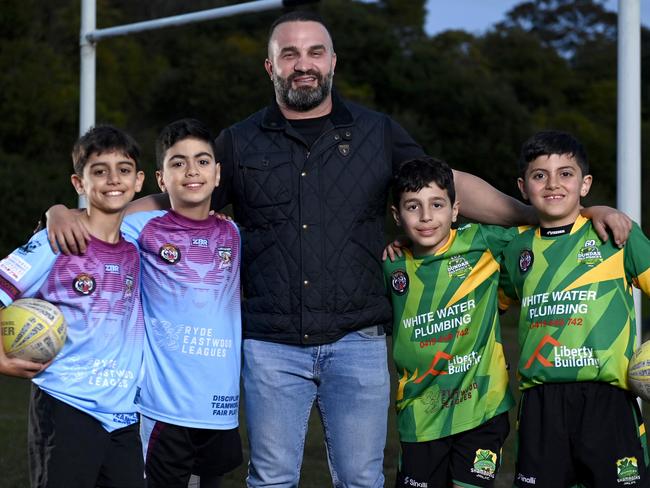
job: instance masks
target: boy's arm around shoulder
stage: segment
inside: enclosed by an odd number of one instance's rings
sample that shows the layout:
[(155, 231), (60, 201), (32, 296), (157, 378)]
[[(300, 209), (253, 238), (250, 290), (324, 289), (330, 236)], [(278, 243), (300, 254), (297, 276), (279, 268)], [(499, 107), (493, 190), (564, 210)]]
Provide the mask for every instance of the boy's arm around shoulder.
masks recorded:
[[(69, 209), (63, 205), (58, 204), (49, 208), (46, 213), (46, 221), (50, 246), (53, 252), (57, 253), (61, 251), (64, 255), (79, 255), (85, 253), (90, 238), (90, 234), (84, 223), (83, 215), (84, 209)], [(169, 208), (169, 199), (167, 194), (162, 194), (149, 195), (128, 203), (126, 215), (142, 211), (163, 210)]]
[(633, 284), (635, 286), (641, 290), (650, 298), (650, 240), (636, 223), (633, 223), (629, 238), (623, 250), (626, 274)]

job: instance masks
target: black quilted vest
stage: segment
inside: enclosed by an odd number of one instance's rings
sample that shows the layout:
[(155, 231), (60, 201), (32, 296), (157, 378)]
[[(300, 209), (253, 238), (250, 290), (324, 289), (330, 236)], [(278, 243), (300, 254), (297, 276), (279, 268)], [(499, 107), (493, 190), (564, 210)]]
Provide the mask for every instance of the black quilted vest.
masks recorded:
[[(334, 94), (332, 112), (323, 132), (310, 149), (282, 116), (277, 105), (273, 104), (224, 132), (230, 136), (230, 154), (223, 158), (223, 183), (229, 194), (243, 239), (242, 280), (244, 288), (243, 315), (245, 337), (292, 344), (317, 344), (333, 342), (350, 331), (372, 325), (389, 326), (392, 316), (383, 281), (380, 256), (385, 243), (384, 228), (388, 191), (394, 163), (392, 120), (387, 116), (341, 100)], [(421, 149), (407, 136), (405, 144), (413, 155), (421, 153)]]

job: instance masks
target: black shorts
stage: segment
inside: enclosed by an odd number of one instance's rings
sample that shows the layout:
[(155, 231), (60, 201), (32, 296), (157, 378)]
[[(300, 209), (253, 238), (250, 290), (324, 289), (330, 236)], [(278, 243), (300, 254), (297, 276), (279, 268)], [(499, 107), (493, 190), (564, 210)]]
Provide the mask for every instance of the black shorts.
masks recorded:
[(144, 488), (144, 472), (142, 452), (139, 433), (139, 425), (136, 423), (109, 433), (104, 429), (99, 421), (87, 414), (49, 395), (33, 384), (30, 398), (28, 429), (28, 445), (31, 488), (110, 488)]
[(400, 488), (425, 486), (432, 487), (447, 487), (454, 483), (467, 487), (490, 487), (494, 485), (495, 477), (501, 462), (501, 449), (510, 429), (509, 425), (508, 412), (496, 416), (476, 428), (432, 441), (420, 442), (401, 442), (401, 457), (395, 487)]
[(212, 477), (222, 475), (234, 469), (243, 462), (241, 442), (238, 428), (226, 430), (202, 429), (175, 425), (142, 416), (142, 441), (146, 448), (145, 467), (148, 488), (158, 487), (163, 488), (186, 488), (192, 473), (202, 477)]
[(644, 426), (637, 402), (629, 392), (605, 383), (589, 382), (541, 384), (524, 391), (520, 404), (518, 426), (518, 455), (515, 478), (515, 486), (529, 488), (554, 488), (579, 484), (587, 488), (615, 487), (619, 488), (646, 487), (650, 484), (648, 477), (648, 455)]

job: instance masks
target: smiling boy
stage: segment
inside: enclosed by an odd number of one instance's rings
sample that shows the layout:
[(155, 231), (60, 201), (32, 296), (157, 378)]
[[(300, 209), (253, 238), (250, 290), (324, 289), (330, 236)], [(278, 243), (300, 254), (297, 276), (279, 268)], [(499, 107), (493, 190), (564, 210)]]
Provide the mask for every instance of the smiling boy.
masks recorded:
[(498, 322), (497, 295), (501, 249), (516, 235), (517, 230), (492, 226), (470, 225), (452, 230), (459, 208), (451, 169), (443, 162), (427, 156), (402, 163), (393, 184), (393, 216), (412, 244), (401, 259), (384, 262), (384, 271), (393, 305), (393, 355), (398, 375), (396, 402), (401, 451), (396, 487), (407, 486), (492, 486), (501, 461), (501, 448), (509, 430), (507, 411), (515, 404), (508, 386), (508, 377)]
[(30, 479), (32, 488), (72, 487), (81, 488), (136, 488), (145, 486), (135, 398), (137, 378), (141, 367), (144, 330), (139, 297), (140, 281), (140, 261), (136, 248), (121, 237), (120, 226), (128, 204), (141, 188), (144, 176), (138, 168), (139, 148), (129, 135), (111, 126), (99, 126), (91, 129), (76, 142), (72, 154), (74, 169), (71, 181), (78, 194), (86, 197), (88, 206), (80, 216), (91, 236), (86, 254), (79, 256), (56, 254), (50, 249), (46, 230), (36, 233), (28, 244), (17, 249), (0, 262), (0, 305), (7, 306), (21, 297), (35, 297), (48, 301), (61, 309), (68, 325), (66, 341), (60, 353), (49, 366), (6, 357), (0, 348), (0, 373), (32, 378), (28, 433)]
[(580, 199), (589, 192), (592, 181), (584, 147), (569, 133), (545, 130), (536, 134), (523, 145), (520, 160), (519, 188), (538, 213), (540, 225), (515, 237), (504, 252), (503, 288), (506, 296), (521, 303), (519, 322), (519, 340), (521, 355), (518, 370), (522, 395), (518, 423), (518, 452), (515, 484), (520, 487), (551, 488), (581, 484), (588, 487), (648, 486), (648, 462), (645, 429), (637, 403), (628, 390), (626, 374), (629, 360), (636, 346), (635, 316), (631, 285), (639, 286), (647, 295), (650, 291), (650, 242), (637, 225), (633, 226), (626, 245), (621, 249), (599, 238), (591, 221), (580, 215)]

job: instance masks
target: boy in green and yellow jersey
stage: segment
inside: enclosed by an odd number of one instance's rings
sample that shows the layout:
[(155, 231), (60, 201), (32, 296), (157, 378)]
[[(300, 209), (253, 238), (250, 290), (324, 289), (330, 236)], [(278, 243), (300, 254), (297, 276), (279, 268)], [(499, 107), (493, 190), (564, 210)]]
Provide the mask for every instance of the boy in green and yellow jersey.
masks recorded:
[(587, 195), (592, 181), (584, 148), (571, 134), (554, 131), (537, 133), (523, 145), (520, 161), (519, 189), (538, 212), (540, 225), (516, 236), (504, 251), (503, 306), (510, 299), (520, 302), (519, 339), (521, 354), (518, 370), (523, 391), (518, 420), (518, 454), (515, 484), (520, 487), (549, 488), (566, 487), (578, 484), (588, 487), (649, 487), (647, 448), (644, 428), (637, 403), (628, 390), (626, 375), (629, 360), (635, 348), (636, 337), (632, 283), (650, 294), (650, 242), (637, 225), (633, 226), (626, 245), (621, 249), (599, 238), (591, 221), (580, 215), (580, 198)]
[(507, 411), (515, 404), (508, 386), (508, 375), (501, 340), (498, 316), (498, 288), (501, 251), (519, 231), (494, 226), (466, 225), (456, 230), (450, 229), (458, 214), (452, 171), (445, 163), (428, 156), (404, 162), (395, 178), (393, 186), (393, 216), (412, 243), (401, 258), (383, 263), (394, 311), (393, 356), (398, 372), (397, 411), (401, 453), (396, 486), (461, 487), (477, 487), (492, 486), (501, 460), (501, 448), (509, 431)]

